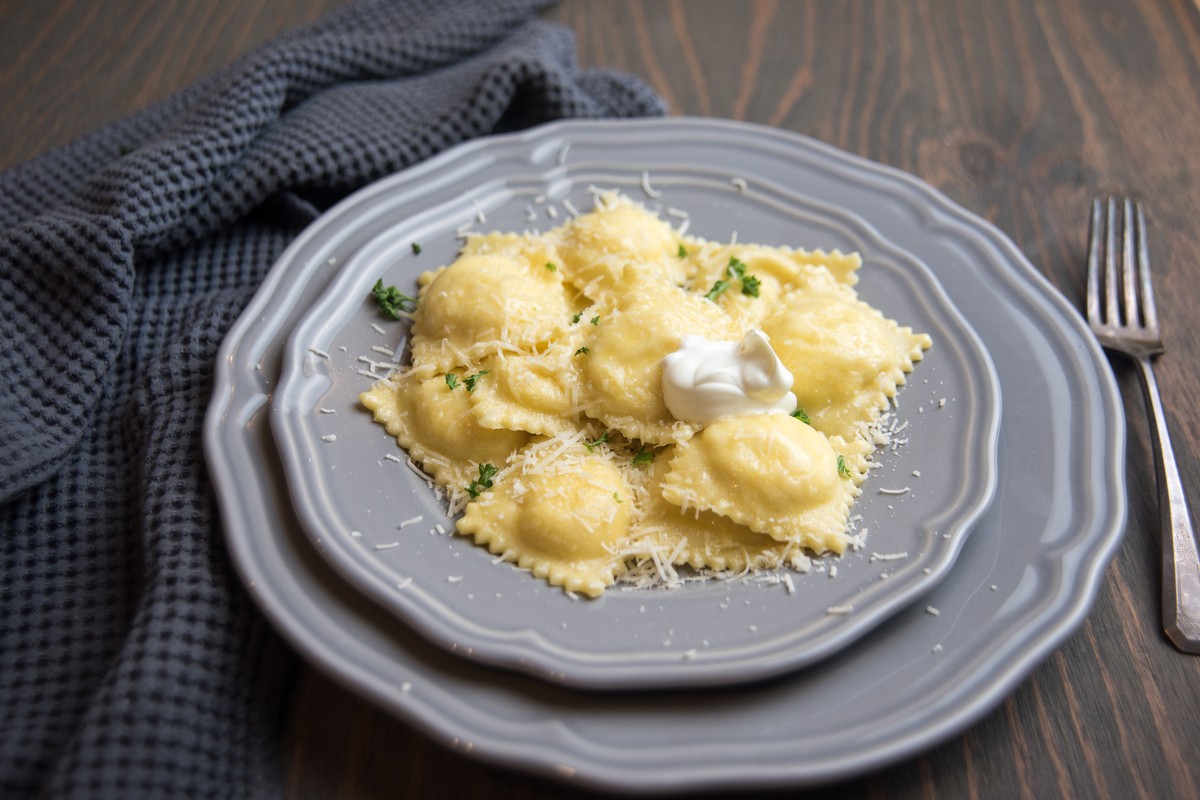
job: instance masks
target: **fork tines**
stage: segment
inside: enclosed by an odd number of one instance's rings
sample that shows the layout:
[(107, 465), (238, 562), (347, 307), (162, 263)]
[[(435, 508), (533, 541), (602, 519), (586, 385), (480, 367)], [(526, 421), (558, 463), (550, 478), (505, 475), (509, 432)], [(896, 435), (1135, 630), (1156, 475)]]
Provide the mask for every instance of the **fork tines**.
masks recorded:
[(1145, 217), (1140, 204), (1130, 198), (1119, 199), (1111, 197), (1105, 200), (1097, 199), (1093, 203), (1090, 225), (1087, 303), (1088, 318), (1098, 334), (1123, 332), (1127, 336), (1134, 331), (1153, 339), (1158, 338), (1158, 323), (1153, 294), (1146, 240)]

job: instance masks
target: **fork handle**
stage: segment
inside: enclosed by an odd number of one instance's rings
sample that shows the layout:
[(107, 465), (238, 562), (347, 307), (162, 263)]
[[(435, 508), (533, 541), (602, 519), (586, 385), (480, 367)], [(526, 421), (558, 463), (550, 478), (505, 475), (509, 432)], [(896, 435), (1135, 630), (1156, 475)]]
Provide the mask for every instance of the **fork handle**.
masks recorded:
[(1187, 653), (1200, 653), (1200, 560), (1197, 553), (1197, 544), (1182, 483), (1172, 447), (1161, 399), (1149, 356), (1140, 356), (1135, 359), (1139, 365), (1146, 403), (1151, 410), (1153, 439), (1162, 530), (1163, 599), (1163, 626), (1166, 633), (1177, 648)]

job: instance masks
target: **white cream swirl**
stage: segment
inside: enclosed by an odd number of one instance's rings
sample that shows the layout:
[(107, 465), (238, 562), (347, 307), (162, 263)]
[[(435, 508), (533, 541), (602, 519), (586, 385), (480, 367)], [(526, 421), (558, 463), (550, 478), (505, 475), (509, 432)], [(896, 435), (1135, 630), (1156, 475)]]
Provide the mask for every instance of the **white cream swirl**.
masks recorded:
[(662, 381), (664, 400), (669, 411), (677, 419), (704, 425), (722, 416), (741, 413), (776, 411), (791, 414), (797, 407), (796, 396), (790, 391), (795, 379), (773, 350), (766, 335), (757, 328), (748, 332), (740, 342), (712, 341), (699, 336), (683, 335), (679, 349), (664, 358)]

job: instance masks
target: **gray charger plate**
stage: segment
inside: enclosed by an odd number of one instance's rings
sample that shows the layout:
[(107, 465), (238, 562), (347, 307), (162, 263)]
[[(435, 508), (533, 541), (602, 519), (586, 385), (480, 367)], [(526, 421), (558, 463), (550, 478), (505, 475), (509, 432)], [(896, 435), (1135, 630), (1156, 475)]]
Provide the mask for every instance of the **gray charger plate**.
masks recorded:
[(859, 641), (813, 666), (769, 681), (717, 690), (610, 693), (579, 692), (449, 655), (346, 582), (313, 547), (296, 519), (266, 414), (288, 335), (340, 270), (326, 261), (355, 242), (330, 241), (314, 252), (310, 234), (300, 237), (232, 330), (221, 350), (204, 442), (234, 562), (251, 594), (274, 624), (307, 658), (344, 684), (470, 757), (601, 788), (644, 792), (807, 785), (861, 773), (910, 755), (961, 730), (991, 709), (1084, 620), (1124, 525), (1124, 419), (1103, 355), (1077, 315), (1000, 232), (912, 177), (787, 132), (723, 121), (673, 118), (630, 122), (561, 122), (513, 136), (476, 142), (403, 173), (440, 191), (455, 180), (451, 164), (464, 155), (515, 146), (558, 153), (565, 144), (606, 148), (668, 142), (750, 179), (760, 173), (846, 210), (929, 266), (991, 352), (1004, 394), (997, 494), (947, 576), (919, 603), (900, 611)]
[[(305, 261), (328, 240), (354, 238), (360, 245), (334, 249), (341, 271), (290, 334), (271, 406), (271, 423), (297, 516), (319, 550), (345, 578), (437, 644), (463, 657), (527, 672), (564, 685), (609, 690), (722, 685), (769, 677), (816, 661), (842, 649), (948, 575), (970, 529), (994, 496), (1000, 397), (994, 366), (981, 343), (924, 264), (884, 241), (850, 213), (759, 176), (743, 191), (730, 182), (735, 175), (699, 150), (683, 151), (664, 139), (610, 144), (580, 140), (557, 153), (536, 142), (513, 140), (480, 152), (462, 149), (442, 163), (458, 179), (446, 186), (453, 196), (440, 204), (428, 182), (400, 175), (331, 211), (315, 224), (306, 249), (290, 256)], [(805, 576), (789, 570), (734, 579), (689, 582), (675, 589), (615, 587), (598, 600), (575, 599), (454, 534), (454, 523), (422, 478), (398, 460), (407, 456), (358, 403), (358, 395), (375, 381), (367, 367), (374, 361), (381, 377), (403, 346), (406, 326), (383, 319), (370, 295), (377, 279), (415, 296), (418, 275), (457, 257), (460, 227), (507, 231), (549, 228), (567, 219), (568, 209), (591, 210), (595, 188), (617, 189), (679, 223), (704, 238), (860, 252), (859, 295), (890, 317), (932, 336), (934, 343), (899, 396), (894, 449), (885, 447), (853, 510), (865, 547), (820, 561)]]

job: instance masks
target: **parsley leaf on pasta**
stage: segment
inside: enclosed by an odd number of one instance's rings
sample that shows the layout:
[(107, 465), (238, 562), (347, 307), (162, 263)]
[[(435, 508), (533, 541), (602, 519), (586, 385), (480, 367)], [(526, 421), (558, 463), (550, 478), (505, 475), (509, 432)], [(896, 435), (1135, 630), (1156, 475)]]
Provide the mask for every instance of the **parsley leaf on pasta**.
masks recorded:
[(466, 488), (467, 492), (472, 499), (477, 498), (482, 491), (492, 488), (493, 484), (492, 480), (499, 471), (497, 467), (489, 463), (482, 463), (478, 465), (479, 476), (473, 480)]
[(735, 256), (731, 256), (729, 263), (726, 268), (726, 278), (717, 280), (705, 295), (706, 299), (713, 301), (729, 287), (734, 280), (740, 281), (742, 285), (741, 290), (743, 294), (754, 297), (759, 297), (761, 281), (756, 277), (747, 272), (747, 266)]
[(481, 380), (485, 375), (489, 374), (489, 370), (481, 370), (470, 377), (465, 378), (464, 382), (469, 393), (474, 391), (479, 380)]
[(606, 430), (594, 440), (588, 441), (585, 440), (584, 444), (588, 451), (591, 452), (600, 445), (608, 442), (609, 432), (610, 431)]

